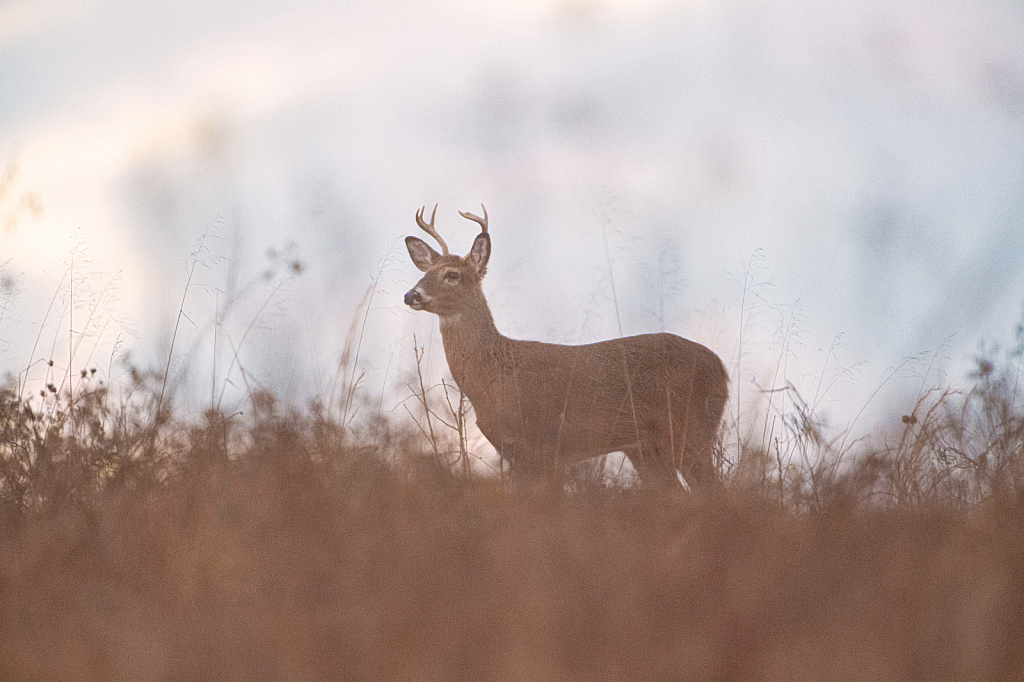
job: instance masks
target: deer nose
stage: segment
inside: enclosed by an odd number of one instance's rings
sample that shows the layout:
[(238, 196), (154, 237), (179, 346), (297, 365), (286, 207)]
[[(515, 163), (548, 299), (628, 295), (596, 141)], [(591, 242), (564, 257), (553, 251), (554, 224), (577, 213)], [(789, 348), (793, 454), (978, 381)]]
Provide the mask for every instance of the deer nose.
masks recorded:
[(422, 304), (422, 299), (420, 293), (416, 289), (412, 289), (404, 294), (404, 301), (406, 305), (413, 306), (417, 305)]

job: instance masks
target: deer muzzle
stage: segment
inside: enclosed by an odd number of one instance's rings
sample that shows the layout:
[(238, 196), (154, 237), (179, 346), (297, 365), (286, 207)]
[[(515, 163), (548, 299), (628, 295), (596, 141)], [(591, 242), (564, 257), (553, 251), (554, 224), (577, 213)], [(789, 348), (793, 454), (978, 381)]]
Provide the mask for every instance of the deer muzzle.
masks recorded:
[(427, 302), (426, 298), (422, 294), (417, 288), (413, 288), (404, 295), (404, 303), (415, 310), (423, 310)]

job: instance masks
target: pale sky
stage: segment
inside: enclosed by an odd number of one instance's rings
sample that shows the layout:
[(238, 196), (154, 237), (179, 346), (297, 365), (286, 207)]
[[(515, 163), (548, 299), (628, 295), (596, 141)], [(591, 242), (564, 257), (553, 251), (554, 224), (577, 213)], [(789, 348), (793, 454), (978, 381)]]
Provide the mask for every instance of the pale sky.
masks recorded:
[[(1017, 2), (624, 1), (375, 3), (186, 1), (10, 0), (0, 2), (0, 163), (16, 158), (19, 173), (0, 200), (0, 216), (16, 220), (0, 237), (0, 262), (18, 290), (0, 321), (0, 361), (4, 370), (23, 370), (76, 242), (80, 293), (61, 291), (31, 360), (50, 355), (66, 369), (68, 308), (95, 333), (74, 363), (107, 367), (114, 348), (146, 366), (162, 367), (181, 302), (194, 243), (208, 235), (186, 299), (174, 367), (189, 366), (189, 398), (198, 404), (220, 391), (235, 342), (250, 377), (296, 400), (327, 391), (359, 302), (376, 281), (359, 352), (367, 396), (386, 388), (388, 410), (407, 394), (402, 373), (411, 368), (413, 335), (429, 349), (434, 377), (445, 369), (434, 316), (405, 309), (401, 295), (419, 279), (400, 239), (417, 231), (412, 216), (421, 205), (439, 203), (437, 226), (455, 252), (466, 252), (476, 231), (456, 211), (489, 209), (494, 252), (484, 288), (500, 330), (513, 337), (572, 344), (664, 329), (704, 343), (722, 356), (744, 401), (772, 383), (783, 347), (789, 348), (774, 384), (792, 381), (808, 400), (832, 385), (819, 408), (840, 426), (850, 421), (895, 365), (918, 353), (938, 355), (927, 382), (960, 381), (980, 340), (1009, 342), (1024, 300), (1024, 8)], [(928, 361), (908, 367), (874, 399), (873, 419), (901, 414), (920, 387)], [(303, 273), (280, 286), (258, 280), (270, 249), (303, 263)], [(223, 322), (215, 351), (212, 322), (225, 296), (250, 291)], [(747, 309), (739, 364), (741, 300)], [(44, 209), (34, 216), (25, 197), (34, 197)], [(228, 393), (242, 380), (233, 368)]]

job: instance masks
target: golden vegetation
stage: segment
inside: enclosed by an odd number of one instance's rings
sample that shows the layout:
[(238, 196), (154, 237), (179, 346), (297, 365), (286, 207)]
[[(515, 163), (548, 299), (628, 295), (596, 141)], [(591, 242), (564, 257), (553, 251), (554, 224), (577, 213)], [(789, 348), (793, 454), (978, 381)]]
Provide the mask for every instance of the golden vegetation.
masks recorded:
[[(715, 454), (725, 485), (697, 493), (646, 489), (622, 477), (608, 483), (604, 466), (579, 465), (558, 482), (508, 479), (499, 470), (485, 474), (469, 448), (465, 397), (449, 384), (428, 386), (416, 348), (417, 374), (408, 378), (407, 417), (387, 418), (379, 401), (357, 392), (360, 331), (354, 321), (326, 404), (287, 408), (249, 382), (232, 347), (246, 391), (246, 413), (219, 409), (219, 397), (200, 419), (177, 415), (170, 352), (163, 373), (128, 368), (129, 386), (110, 394), (96, 371), (71, 372), (37, 358), (0, 390), (0, 680), (675, 679), (1013, 679), (1024, 676), (1024, 414), (1018, 389), (1024, 327), (1005, 363), (980, 358), (970, 390), (923, 391), (913, 409), (872, 442), (829, 436), (793, 387), (768, 391), (767, 416), (743, 438), (734, 420)], [(201, 241), (191, 256), (192, 271), (203, 250)], [(212, 324), (224, 325), (226, 303)]]
[(231, 418), (211, 411), (199, 424), (154, 417), (161, 376), (136, 373), (133, 398), (114, 405), (84, 376), (73, 401), (53, 389), (31, 408), (11, 385), (0, 403), (0, 679), (125, 679), (1011, 679), (1024, 675), (1024, 420), (1017, 409), (1015, 377), (982, 365), (975, 389), (967, 394), (926, 394), (889, 443), (855, 456), (820, 441), (812, 421), (793, 421), (785, 451), (750, 449), (731, 465), (724, 490), (690, 495), (594, 484), (554, 487), (469, 475), (460, 460), (450, 465), (416, 429), (395, 422), (342, 426), (319, 408), (302, 414), (281, 409), (267, 393), (254, 395), (251, 413)]

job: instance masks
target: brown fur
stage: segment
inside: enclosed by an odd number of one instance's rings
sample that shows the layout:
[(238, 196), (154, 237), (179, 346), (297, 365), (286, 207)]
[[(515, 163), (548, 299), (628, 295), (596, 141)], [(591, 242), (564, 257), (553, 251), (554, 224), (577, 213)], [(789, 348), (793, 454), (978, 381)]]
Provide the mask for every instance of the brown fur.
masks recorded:
[(669, 333), (648, 334), (574, 346), (509, 339), (497, 331), (480, 285), (490, 253), (490, 239), (486, 231), (478, 235), (468, 256), (440, 255), (417, 237), (406, 237), (407, 246), (414, 263), (427, 274), (406, 295), (407, 305), (438, 314), (445, 352), (452, 376), (474, 406), (479, 428), (514, 471), (552, 472), (568, 463), (623, 450), (645, 483), (676, 486), (678, 470), (692, 487), (703, 487), (718, 481), (713, 459), (714, 442), (727, 398), (727, 372), (718, 356), (702, 345)]

